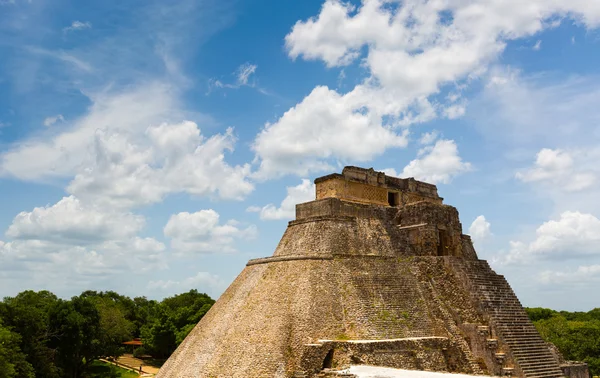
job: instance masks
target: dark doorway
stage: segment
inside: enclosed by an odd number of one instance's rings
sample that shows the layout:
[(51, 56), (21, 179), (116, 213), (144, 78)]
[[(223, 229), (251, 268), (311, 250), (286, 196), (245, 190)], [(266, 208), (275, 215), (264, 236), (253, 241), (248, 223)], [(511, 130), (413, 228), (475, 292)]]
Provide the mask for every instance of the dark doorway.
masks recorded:
[(332, 368), (334, 353), (334, 349), (331, 349), (327, 354), (323, 362), (323, 364), (322, 369), (331, 368)]
[(438, 248), (438, 256), (446, 256), (450, 254), (449, 245), (449, 240), (448, 235), (446, 230), (438, 230), (439, 241)]
[(389, 205), (394, 207), (399, 205), (399, 197), (398, 193), (390, 192), (388, 192), (388, 203)]

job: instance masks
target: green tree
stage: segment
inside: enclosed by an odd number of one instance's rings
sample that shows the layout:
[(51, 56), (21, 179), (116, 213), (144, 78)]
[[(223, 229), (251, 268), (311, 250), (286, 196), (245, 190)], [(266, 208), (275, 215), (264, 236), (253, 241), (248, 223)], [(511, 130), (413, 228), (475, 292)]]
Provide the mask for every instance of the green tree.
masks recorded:
[(159, 303), (146, 326), (142, 327), (142, 337), (147, 351), (156, 357), (164, 358), (169, 356), (185, 338), (193, 328), (208, 311), (214, 303), (214, 300), (204, 293), (200, 293), (196, 290), (192, 290), (188, 292), (164, 299)]
[(553, 310), (545, 308), (526, 308), (526, 311), (530, 319), (535, 322), (541, 320), (548, 319), (557, 314), (557, 312)]
[(13, 297), (7, 297), (0, 304), (0, 317), (7, 328), (18, 334), (20, 339), (19, 348), (24, 354), (28, 363), (32, 366), (38, 378), (59, 378), (58, 370), (54, 362), (55, 351), (46, 344), (53, 335), (50, 326), (48, 314), (49, 310), (55, 306), (58, 300), (55, 295), (47, 291), (36, 292), (32, 291), (24, 291)]
[(81, 376), (93, 361), (102, 355), (100, 315), (94, 304), (89, 298), (79, 297), (74, 297), (69, 301), (61, 301), (50, 311), (50, 321), (53, 332), (53, 336), (49, 343), (56, 351), (55, 362), (60, 369), (62, 377), (76, 378)]
[(126, 297), (121, 296), (113, 292), (102, 293), (90, 292), (83, 292), (80, 298), (90, 300), (96, 308), (100, 317), (99, 352), (103, 357), (117, 357), (123, 353), (122, 343), (131, 339), (134, 328), (134, 324), (126, 318), (127, 311), (133, 310), (133, 301)]
[(580, 361), (588, 363), (590, 371), (593, 375), (600, 375), (600, 321), (598, 317), (600, 313), (597, 309), (587, 312), (569, 312), (565, 311), (557, 312), (551, 310), (545, 311), (536, 311), (540, 309), (528, 309), (529, 314), (534, 323), (541, 335), (545, 340), (554, 343), (567, 360)]
[(101, 327), (100, 339), (102, 346), (102, 355), (108, 357), (117, 357), (123, 353), (122, 342), (132, 339), (132, 334), (134, 327), (133, 323), (125, 318), (123, 311), (118, 304), (108, 298), (103, 298), (95, 302), (96, 309), (98, 310), (100, 317), (100, 329)]
[(26, 356), (20, 349), (21, 337), (17, 334), (2, 326), (2, 322), (0, 320), (0, 378), (34, 378), (35, 376), (33, 368), (30, 363), (26, 361)]

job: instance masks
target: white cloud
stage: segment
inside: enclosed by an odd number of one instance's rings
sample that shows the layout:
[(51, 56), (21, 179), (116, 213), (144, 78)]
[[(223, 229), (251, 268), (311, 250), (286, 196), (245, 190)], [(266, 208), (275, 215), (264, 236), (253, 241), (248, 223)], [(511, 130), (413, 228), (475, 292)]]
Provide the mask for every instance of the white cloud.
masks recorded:
[(593, 105), (600, 102), (600, 76), (570, 76), (567, 80), (545, 73), (529, 76), (509, 67), (493, 67), (486, 78), (486, 86), (481, 96), (470, 101), (469, 112), (481, 134), (494, 140), (507, 140), (515, 147), (534, 145), (555, 145), (564, 146), (567, 141), (571, 145), (589, 145), (589, 135), (600, 135), (600, 109)]
[(492, 235), (491, 230), (491, 225), (482, 214), (473, 221), (469, 228), (469, 233), (475, 242), (481, 242), (488, 238)]
[(316, 191), (315, 185), (309, 179), (302, 179), (301, 184), (291, 187), (286, 187), (287, 195), (278, 207), (272, 204), (261, 207), (251, 206), (246, 211), (257, 212), (260, 214), (260, 219), (267, 220), (294, 219), (295, 215), (295, 208), (296, 204), (307, 202), (315, 199)]
[(302, 102), (286, 112), (276, 123), (266, 125), (254, 141), (253, 148), (260, 160), (260, 166), (256, 178), (264, 179), (283, 174), (290, 173), (305, 175), (312, 171), (330, 169), (327, 159), (334, 157), (341, 159), (359, 161), (367, 161), (381, 154), (388, 148), (406, 146), (407, 142), (406, 133), (397, 133), (390, 128), (381, 125), (381, 118), (373, 114), (355, 111), (360, 107), (355, 103), (356, 99), (351, 96), (342, 96), (326, 87), (316, 87)]
[(535, 51), (539, 51), (541, 48), (542, 41), (540, 40), (538, 40), (534, 46), (531, 48)]
[[(215, 79), (209, 79), (209, 94), (213, 87), (220, 88), (237, 89), (243, 86), (253, 87), (257, 86), (255, 82), (249, 82), (250, 77), (256, 73), (258, 66), (247, 62), (238, 67), (234, 73), (236, 77), (236, 81), (235, 84), (223, 83), (222, 81)], [(267, 92), (261, 88), (257, 88), (261, 93), (266, 94)]]
[(250, 165), (230, 166), (225, 161), (225, 152), (233, 150), (235, 139), (231, 128), (224, 134), (218, 134), (208, 138), (202, 136), (197, 125), (190, 121), (177, 124), (164, 124), (147, 128), (144, 141), (134, 142), (122, 133), (105, 134), (97, 131), (93, 151), (86, 160), (86, 168), (77, 174), (67, 189), (81, 198), (114, 206), (126, 207), (159, 202), (169, 193), (184, 192), (199, 196), (216, 194), (220, 198), (240, 200), (255, 188), (247, 179), (250, 174)]
[(404, 169), (401, 176), (404, 177), (414, 177), (417, 179), (432, 183), (447, 183), (451, 182), (452, 178), (460, 174), (471, 170), (471, 164), (462, 160), (458, 153), (458, 149), (454, 140), (438, 140), (434, 146), (428, 146), (419, 150), (417, 159), (411, 161)]
[(247, 63), (242, 64), (237, 70), (237, 79), (238, 85), (248, 85), (248, 83), (250, 76), (254, 74), (256, 72), (257, 66), (258, 65), (254, 65), (247, 62)]
[(67, 290), (75, 285), (79, 288), (87, 288), (93, 281), (96, 286), (101, 283), (106, 284), (113, 278), (127, 271), (137, 274), (162, 269), (168, 266), (164, 255), (165, 245), (154, 238), (137, 236), (144, 224), (144, 217), (126, 212), (119, 212), (106, 207), (87, 205), (71, 195), (50, 206), (34, 208), (31, 212), (23, 212), (17, 215), (5, 234), (11, 240), (0, 243), (0, 259), (2, 266), (30, 288)]
[(64, 122), (65, 119), (64, 118), (60, 113), (59, 115), (51, 116), (45, 118), (43, 122), (44, 126), (49, 127), (60, 121), (63, 122)]
[(92, 24), (89, 22), (83, 22), (79, 21), (75, 20), (77, 21), (73, 21), (71, 25), (67, 27), (63, 28), (63, 32), (66, 33), (79, 30), (88, 29), (92, 28)]
[[(600, 25), (600, 5), (582, 1), (557, 1), (549, 3), (544, 0), (534, 0), (524, 8), (519, 0), (502, 0), (467, 2), (395, 1), (369, 0), (356, 7), (338, 0), (327, 0), (317, 16), (304, 21), (298, 21), (286, 37), (286, 48), (291, 59), (323, 60), (328, 67), (348, 65), (361, 58), (361, 65), (368, 69), (369, 77), (351, 91), (343, 95), (323, 87), (318, 87), (300, 103), (288, 111), (275, 124), (268, 124), (255, 140), (256, 161), (260, 161), (259, 177), (266, 178), (288, 173), (300, 175), (324, 169), (328, 160), (341, 159), (356, 155), (359, 161), (371, 160), (376, 154), (370, 144), (347, 143), (343, 152), (336, 149), (338, 142), (331, 134), (346, 138), (345, 125), (358, 120), (368, 128), (377, 130), (431, 120), (441, 115), (450, 118), (457, 118), (465, 113), (465, 104), (431, 102), (428, 98), (440, 92), (443, 86), (452, 85), (480, 76), (505, 48), (506, 41), (533, 35), (546, 28), (554, 27), (552, 17), (570, 17), (590, 28)], [(379, 139), (378, 154), (399, 144), (386, 144), (384, 139)], [(319, 148), (300, 148), (299, 145), (310, 145), (311, 143)], [(290, 169), (292, 161), (298, 161), (300, 166)], [(333, 110), (324, 109), (323, 103)]]
[(201, 292), (206, 292), (212, 295), (211, 293), (220, 292), (225, 289), (226, 285), (223, 279), (216, 275), (208, 272), (199, 272), (194, 276), (189, 277), (182, 280), (161, 280), (151, 281), (147, 284), (148, 289), (169, 293), (177, 293), (186, 292), (192, 289), (196, 289)]
[(62, 199), (52, 206), (38, 207), (29, 212), (22, 212), (15, 217), (6, 234), (9, 238), (25, 240), (31, 239), (53, 241), (65, 244), (84, 245), (99, 242), (105, 240), (131, 238), (143, 227), (144, 223), (143, 217), (127, 213), (119, 213), (111, 211), (105, 208), (91, 207), (86, 206), (73, 196), (69, 196)]
[(109, 132), (121, 131), (131, 135), (143, 134), (149, 125), (159, 124), (163, 121), (175, 118), (182, 119), (185, 115), (179, 111), (174, 94), (169, 86), (159, 83), (151, 83), (126, 92), (108, 93), (98, 93), (90, 96), (92, 104), (88, 113), (75, 121), (64, 131), (39, 135), (29, 140), (21, 141), (0, 155), (0, 175), (13, 177), (23, 180), (42, 180), (50, 178), (72, 178), (78, 171), (90, 148), (94, 144), (96, 131), (100, 129)]
[(62, 50), (50, 50), (42, 48), (37, 47), (28, 46), (24, 49), (33, 54), (51, 58), (57, 60), (67, 63), (73, 67), (84, 73), (89, 73), (94, 71), (94, 67), (89, 63), (73, 54)]
[(449, 119), (456, 119), (462, 117), (466, 112), (466, 106), (461, 104), (453, 104), (444, 109), (444, 115)]
[(395, 177), (399, 177), (399, 175), (395, 169), (393, 168), (385, 168), (378, 171), (385, 173), (388, 176)]
[(254, 238), (257, 233), (256, 227), (252, 225), (245, 228), (239, 227), (239, 223), (233, 219), (223, 224), (219, 224), (220, 216), (216, 211), (210, 209), (208, 210), (201, 210), (194, 213), (182, 212), (171, 216), (163, 231), (165, 235), (171, 239), (171, 246), (175, 251), (183, 253), (214, 253), (233, 252), (236, 250), (235, 245), (235, 240), (249, 239)]
[(600, 253), (598, 249), (600, 242), (600, 219), (591, 214), (569, 211), (565, 211), (560, 215), (560, 219), (547, 221), (538, 227), (536, 231), (536, 238), (532, 242), (510, 241), (511, 247), (509, 253), (503, 258), (505, 263), (516, 263), (541, 259), (557, 259), (580, 258), (587, 256), (596, 256)]
[(186, 117), (183, 112), (178, 111), (177, 103), (171, 88), (158, 83), (137, 88), (129, 92), (113, 94), (98, 94), (92, 97), (94, 102), (89, 113), (76, 121), (61, 132), (19, 143), (0, 156), (0, 176), (11, 176), (24, 180), (42, 180), (50, 178), (73, 178), (67, 190), (83, 201), (113, 206), (128, 207), (158, 202), (170, 193), (182, 192), (194, 195), (213, 195), (227, 199), (240, 199), (253, 190), (253, 185), (246, 179), (250, 174), (250, 165), (232, 166), (225, 161), (225, 153), (232, 151), (236, 140), (231, 129), (222, 134), (205, 137), (195, 122), (166, 122), (167, 120)]
[(433, 131), (425, 133), (422, 134), (420, 139), (419, 142), (420, 144), (427, 145), (431, 144), (437, 140), (439, 136), (439, 132), (435, 130), (433, 130)]
[(548, 284), (561, 284), (559, 285), (571, 284), (588, 285), (592, 282), (596, 281), (600, 281), (600, 265), (590, 265), (586, 266), (579, 266), (576, 270), (564, 271), (555, 271), (547, 270), (540, 273), (538, 279), (541, 283)]
[[(369, 59), (376, 54), (396, 58), (389, 61), (390, 65), (402, 61), (409, 63), (400, 70), (395, 70), (394, 75), (407, 77), (417, 73), (425, 75), (432, 66), (435, 70), (430, 76), (449, 77), (454, 73), (468, 71), (492, 57), (503, 48), (503, 40), (528, 36), (555, 25), (548, 21), (554, 16), (562, 16), (574, 18), (589, 27), (597, 27), (600, 23), (600, 5), (581, 0), (577, 1), (562, 0), (551, 2), (543, 0), (531, 0), (526, 8), (517, 0), (504, 0), (461, 2), (436, 2), (412, 1), (395, 6), (396, 1), (373, 0), (364, 2), (359, 8), (337, 0), (327, 0), (317, 17), (297, 22), (286, 38), (286, 46), (292, 58), (303, 57), (310, 60), (321, 59), (329, 66), (347, 65), (360, 56), (360, 47), (369, 45)], [(438, 63), (438, 67), (433, 66), (434, 61)]]
[(544, 148), (537, 153), (535, 162), (533, 167), (529, 169), (517, 172), (516, 177), (525, 182), (542, 183), (562, 191), (575, 192), (595, 187), (600, 171), (597, 162), (600, 157), (600, 149), (595, 148), (588, 150), (583, 149), (577, 150), (567, 151), (559, 149), (552, 149)]
[(165, 248), (163, 244), (151, 238), (142, 239), (137, 237), (127, 240), (104, 242), (94, 245), (83, 246), (63, 243), (55, 240), (30, 239), (26, 240), (18, 239), (0, 244), (0, 258), (3, 268), (3, 273), (9, 272), (9, 275), (0, 275), (0, 280), (14, 284), (16, 280), (20, 288), (68, 291), (72, 294), (74, 286), (78, 290), (82, 290), (92, 287), (111, 287), (111, 280), (120, 279), (124, 274), (131, 275), (138, 275), (149, 272), (156, 272), (167, 267), (167, 262), (163, 253)]

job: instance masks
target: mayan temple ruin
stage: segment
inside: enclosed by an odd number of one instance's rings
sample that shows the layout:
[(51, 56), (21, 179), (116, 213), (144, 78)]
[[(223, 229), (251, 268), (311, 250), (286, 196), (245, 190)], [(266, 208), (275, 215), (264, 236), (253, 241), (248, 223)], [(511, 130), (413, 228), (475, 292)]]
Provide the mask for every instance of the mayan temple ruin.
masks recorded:
[(158, 378), (213, 377), (354, 377), (346, 369), (351, 366), (367, 365), (404, 369), (477, 375), (549, 378), (566, 376), (588, 378), (587, 365), (565, 362), (555, 348), (543, 341), (505, 278), (492, 270), (486, 261), (478, 259), (469, 235), (463, 234), (457, 208), (444, 204), (434, 185), (415, 180), (391, 177), (371, 169), (346, 167), (341, 174), (332, 174), (316, 179), (316, 200), (296, 205), (296, 219), (290, 222), (272, 257), (250, 260), (245, 268), (160, 370)]

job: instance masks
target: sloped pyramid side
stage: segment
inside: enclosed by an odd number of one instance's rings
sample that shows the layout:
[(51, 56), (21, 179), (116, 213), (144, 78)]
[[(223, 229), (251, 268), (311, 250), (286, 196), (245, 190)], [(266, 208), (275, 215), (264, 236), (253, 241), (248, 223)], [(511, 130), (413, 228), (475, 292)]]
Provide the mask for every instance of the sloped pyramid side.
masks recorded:
[[(440, 262), (438, 258), (391, 256), (391, 237), (386, 232), (386, 227), (375, 220), (366, 221), (331, 218), (291, 225), (278, 248), (278, 257), (263, 260), (246, 267), (161, 369), (158, 377), (290, 377), (295, 371), (307, 370), (302, 359), (310, 345), (322, 340), (378, 340), (434, 336), (460, 338), (455, 319), (440, 307), (452, 308), (462, 322), (481, 322), (478, 312), (470, 306), (469, 294), (462, 290), (453, 290), (461, 284), (451, 281), (454, 276), (446, 274), (443, 264), (438, 267), (437, 276), (446, 276), (445, 285), (448, 289), (439, 294), (444, 304), (432, 297), (431, 286), (420, 269), (420, 263), (430, 268)], [(373, 254), (374, 250), (347, 250), (351, 254), (342, 254), (335, 240), (361, 238), (371, 233), (373, 228), (378, 229), (380, 254)], [(472, 372), (467, 347), (458, 358), (457, 371)], [(318, 254), (312, 254), (301, 246), (311, 244), (317, 239), (321, 241), (319, 245), (336, 246), (335, 251), (321, 247)], [(364, 242), (353, 245), (367, 246)], [(318, 364), (326, 357), (321, 355)]]
[[(478, 259), (469, 237), (463, 234), (457, 210), (442, 203), (435, 186), (415, 181), (389, 178), (382, 173), (353, 167), (321, 179), (321, 199), (297, 206), (297, 220), (291, 222), (272, 257), (251, 261), (160, 370), (158, 378), (215, 377), (315, 377), (323, 368), (359, 363), (409, 369), (544, 378), (558, 378), (563, 376), (557, 361), (532, 325), (513, 291), (503, 277), (495, 273), (485, 261)], [(366, 200), (360, 203), (327, 195), (332, 193)], [(393, 206), (379, 205), (387, 196)], [(378, 199), (376, 204), (369, 203), (371, 197)]]

